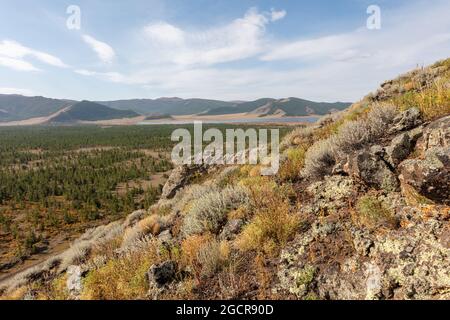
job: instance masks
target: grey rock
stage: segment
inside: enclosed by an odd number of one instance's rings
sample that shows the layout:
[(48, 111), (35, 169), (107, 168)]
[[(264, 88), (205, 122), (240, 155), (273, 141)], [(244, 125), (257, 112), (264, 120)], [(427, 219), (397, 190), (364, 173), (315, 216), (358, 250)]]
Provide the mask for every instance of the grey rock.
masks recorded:
[(70, 296), (74, 299), (78, 299), (83, 289), (82, 279), (83, 271), (81, 267), (76, 265), (72, 265), (68, 267), (66, 272), (67, 274), (66, 286)]
[(353, 194), (353, 190), (354, 184), (351, 178), (338, 175), (328, 176), (322, 181), (316, 182), (307, 187), (307, 192), (314, 197), (313, 198), (312, 206), (318, 211), (322, 209), (332, 210), (336, 210), (340, 208), (346, 204), (346, 200)]
[(206, 172), (207, 170), (206, 166), (202, 165), (182, 165), (175, 168), (172, 172), (164, 186), (162, 191), (161, 200), (167, 199), (171, 199), (176, 195), (177, 191), (181, 189), (189, 183), (191, 178), (196, 174)]
[(356, 179), (361, 181), (368, 186), (379, 190), (381, 189), (387, 191), (396, 191), (399, 187), (399, 183), (395, 175), (381, 158), (369, 150), (363, 150), (358, 152), (350, 158), (349, 164), (347, 168), (349, 175)]
[(394, 120), (394, 125), (390, 128), (389, 133), (393, 133), (410, 130), (411, 129), (416, 127), (422, 124), (423, 122), (419, 109), (415, 108), (411, 108), (407, 110), (398, 115)]
[(414, 146), (410, 137), (408, 133), (402, 133), (394, 138), (389, 146), (385, 149), (386, 153), (387, 160), (392, 167), (395, 167), (408, 156), (411, 152)]
[(133, 212), (127, 216), (124, 222), (124, 227), (128, 227), (132, 226), (138, 222), (143, 219), (143, 218), (146, 214), (147, 213), (146, 210), (138, 210)]
[(446, 204), (450, 204), (450, 147), (446, 148), (438, 148), (440, 147), (428, 149), (424, 160), (418, 159), (411, 159), (402, 162), (399, 167), (401, 173), (399, 177), (400, 181), (411, 186), (420, 194), (438, 203)]
[(170, 230), (168, 229), (169, 230), (165, 230), (158, 235), (158, 239), (163, 243), (169, 244), (173, 239), (173, 237)]
[[(369, 233), (365, 230), (353, 230), (349, 233), (345, 231), (349, 226), (335, 226), (333, 232), (314, 233), (314, 230), (322, 227), (316, 226), (302, 234), (298, 234), (294, 240), (285, 247), (280, 256), (277, 275), (279, 281), (276, 287), (278, 293), (294, 294), (298, 299), (312, 295), (319, 299), (339, 300), (344, 299), (450, 299), (450, 250), (441, 240), (444, 236), (448, 226), (431, 218), (406, 228), (402, 228), (385, 233)], [(353, 252), (342, 245), (350, 236), (355, 248)], [(324, 226), (329, 223), (318, 219), (318, 223)], [(318, 254), (314, 253), (320, 248)]]
[(367, 231), (357, 230), (353, 232), (353, 244), (357, 253), (363, 256), (368, 256), (370, 252), (370, 248), (374, 245), (373, 240), (369, 237), (369, 233)]
[(417, 143), (417, 148), (419, 152), (423, 156), (428, 149), (436, 147), (441, 147), (445, 148), (450, 147), (450, 116), (446, 116), (431, 123), (423, 130), (423, 135)]

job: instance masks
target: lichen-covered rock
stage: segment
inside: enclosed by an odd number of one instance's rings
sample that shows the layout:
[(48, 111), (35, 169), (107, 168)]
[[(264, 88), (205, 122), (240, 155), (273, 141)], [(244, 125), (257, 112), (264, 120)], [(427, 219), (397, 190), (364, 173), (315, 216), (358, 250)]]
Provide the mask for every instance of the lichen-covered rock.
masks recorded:
[(368, 231), (354, 230), (350, 233), (345, 230), (353, 229), (344, 222), (319, 222), (306, 232), (297, 236), (282, 252), (278, 266), (278, 284), (274, 291), (291, 295), (299, 299), (304, 299), (312, 296), (323, 299), (450, 299), (450, 248), (446, 245), (449, 227), (448, 221), (439, 212), (442, 208), (434, 207), (435, 214), (427, 220), (418, 219), (416, 223), (400, 229), (369, 234)]
[(419, 140), (417, 144), (417, 149), (423, 157), (425, 153), (429, 148), (439, 147), (446, 148), (450, 147), (450, 115), (437, 120), (428, 125), (423, 131), (423, 136)]
[(403, 133), (398, 136), (392, 139), (391, 144), (385, 148), (386, 156), (387, 160), (392, 167), (395, 167), (408, 156), (411, 152), (414, 146), (413, 142), (408, 133)]
[(124, 224), (123, 222), (124, 227), (130, 227), (134, 225), (138, 222), (143, 219), (143, 218), (147, 213), (147, 211), (145, 210), (137, 210), (128, 215), (125, 219)]
[(413, 187), (419, 194), (438, 203), (446, 204), (450, 204), (450, 147), (445, 148), (439, 147), (434, 147), (427, 150), (425, 156), (425, 160), (417, 159), (412, 159), (402, 162), (399, 167), (401, 173), (399, 177), (402, 182), (403, 183)]
[(307, 192), (313, 196), (314, 198), (312, 205), (316, 211), (324, 209), (333, 210), (340, 208), (346, 204), (346, 200), (353, 194), (354, 188), (354, 184), (352, 179), (342, 176), (336, 175), (334, 176), (328, 176), (322, 181), (317, 182), (312, 184), (307, 188)]
[(369, 187), (371, 187), (379, 190), (392, 191), (396, 191), (399, 187), (399, 183), (396, 176), (382, 158), (377, 154), (368, 149), (358, 152), (350, 158), (348, 165), (346, 169), (350, 176), (362, 182)]
[(357, 229), (352, 232), (353, 240), (353, 244), (356, 251), (356, 252), (362, 256), (366, 256), (370, 254), (370, 249), (372, 248), (374, 243), (372, 238), (371, 238), (370, 234), (367, 230), (363, 230)]
[(407, 110), (398, 115), (394, 120), (394, 125), (390, 128), (389, 132), (392, 133), (400, 132), (409, 130), (414, 128), (422, 124), (423, 122), (419, 109), (415, 108), (411, 108)]

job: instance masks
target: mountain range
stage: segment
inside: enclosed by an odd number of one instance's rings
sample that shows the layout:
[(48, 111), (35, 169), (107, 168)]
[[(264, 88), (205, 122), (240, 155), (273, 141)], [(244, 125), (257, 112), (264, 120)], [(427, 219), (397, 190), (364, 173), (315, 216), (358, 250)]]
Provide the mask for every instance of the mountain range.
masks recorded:
[(46, 120), (39, 123), (70, 123), (88, 121), (96, 121), (138, 117), (143, 116), (147, 119), (159, 118), (163, 115), (172, 116), (197, 115), (213, 116), (235, 114), (253, 114), (257, 116), (296, 116), (323, 115), (347, 108), (351, 103), (339, 102), (331, 103), (315, 102), (297, 98), (278, 99), (266, 98), (250, 101), (225, 101), (202, 99), (163, 98), (155, 99), (139, 99), (108, 101), (77, 101), (65, 99), (53, 99), (39, 96), (31, 97), (16, 95), (0, 95), (0, 122), (22, 121), (37, 118)]

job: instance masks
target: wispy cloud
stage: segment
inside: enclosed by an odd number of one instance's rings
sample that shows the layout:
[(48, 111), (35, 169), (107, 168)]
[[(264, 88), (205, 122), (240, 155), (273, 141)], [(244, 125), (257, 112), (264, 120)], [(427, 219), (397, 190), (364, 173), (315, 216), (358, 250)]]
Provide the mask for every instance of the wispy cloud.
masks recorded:
[(271, 10), (271, 14), (270, 12), (271, 17), (271, 21), (277, 21), (282, 19), (286, 16), (287, 12), (284, 10), (276, 11), (278, 10), (272, 9)]
[(286, 11), (273, 11), (269, 13), (262, 13), (252, 7), (242, 18), (237, 19), (226, 25), (205, 30), (186, 30), (166, 22), (158, 22), (147, 25), (143, 29), (143, 35), (148, 39), (152, 54), (154, 58), (179, 65), (211, 65), (245, 59), (261, 53), (264, 49), (264, 38), (266, 27), (270, 22), (282, 19), (286, 15)]
[(3, 66), (14, 70), (21, 71), (39, 71), (39, 69), (35, 67), (30, 63), (26, 61), (20, 59), (16, 59), (2, 56), (0, 56), (0, 66)]
[[(112, 82), (141, 86), (155, 95), (178, 95), (184, 97), (207, 97), (225, 99), (252, 99), (264, 96), (280, 97), (295, 96), (324, 101), (354, 101), (375, 89), (381, 82), (413, 68), (419, 64), (428, 64), (443, 58), (447, 58), (450, 51), (450, 21), (447, 14), (450, 9), (449, 1), (437, 1), (432, 7), (426, 2), (420, 2), (388, 11), (382, 10), (382, 30), (367, 30), (364, 25), (349, 32), (330, 33), (321, 37), (309, 38), (300, 34), (289, 39), (279, 40), (266, 30), (273, 21), (281, 20), (288, 14), (285, 10), (264, 12), (251, 9), (243, 17), (236, 19), (225, 25), (204, 30), (193, 30), (187, 27), (177, 26), (161, 21), (149, 24), (142, 28), (139, 35), (146, 39), (146, 45), (139, 49), (146, 58), (133, 63), (133, 69), (121, 68), (121, 72), (100, 72), (84, 70), (78, 73)], [(240, 64), (239, 61), (251, 58), (252, 64)]]
[(98, 72), (82, 69), (78, 69), (73, 71), (76, 73), (85, 76), (92, 76), (105, 80), (118, 83), (124, 83), (128, 81), (125, 76), (117, 72)]
[(17, 88), (4, 88), (0, 87), (0, 94), (14, 94), (21, 95), (30, 96), (34, 95), (33, 91), (27, 89)]
[(61, 59), (50, 54), (27, 47), (15, 41), (8, 40), (4, 40), (0, 42), (0, 65), (16, 70), (21, 71), (38, 71), (39, 69), (25, 59), (29, 57), (37, 60), (45, 64), (57, 67), (64, 68), (68, 67)]
[(97, 55), (102, 62), (107, 63), (112, 63), (116, 55), (114, 50), (111, 46), (104, 42), (100, 41), (89, 35), (83, 35), (82, 37), (83, 39), (91, 48)]

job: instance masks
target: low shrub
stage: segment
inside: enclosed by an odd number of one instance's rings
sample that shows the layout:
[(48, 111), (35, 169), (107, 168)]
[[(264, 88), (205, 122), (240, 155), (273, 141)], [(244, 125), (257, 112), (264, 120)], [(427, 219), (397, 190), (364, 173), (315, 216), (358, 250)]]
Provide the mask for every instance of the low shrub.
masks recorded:
[(192, 235), (183, 240), (181, 247), (181, 262), (184, 267), (191, 269), (197, 279), (210, 277), (224, 266), (228, 260), (230, 253), (230, 247), (226, 241), (219, 242), (210, 234), (203, 235)]
[(236, 244), (239, 249), (243, 251), (253, 250), (262, 251), (270, 255), (278, 253), (279, 251), (296, 232), (299, 225), (299, 216), (292, 212), (288, 201), (276, 196), (275, 194), (267, 194), (265, 202), (257, 209), (253, 218), (250, 222), (243, 230), (236, 240)]
[(141, 299), (145, 298), (149, 288), (147, 278), (147, 272), (152, 264), (160, 263), (156, 242), (152, 241), (148, 241), (144, 248), (139, 248), (139, 250), (131, 250), (122, 256), (113, 260), (108, 261), (104, 266), (96, 270), (90, 271), (85, 280), (81, 298), (88, 300), (118, 300)]
[(303, 168), (302, 175), (307, 178), (321, 178), (331, 173), (333, 167), (339, 159), (354, 151), (358, 150), (372, 143), (376, 142), (384, 136), (393, 122), (395, 117), (398, 113), (397, 109), (390, 105), (377, 105), (372, 106), (371, 110), (363, 117), (358, 118), (358, 120), (344, 122), (339, 128), (337, 133), (324, 140), (319, 140), (306, 152), (304, 170)]
[(294, 181), (298, 179), (300, 175), (300, 171), (302, 170), (304, 163), (306, 151), (307, 147), (301, 146), (300, 147), (289, 149), (287, 152), (287, 157), (286, 161), (282, 163), (279, 170), (278, 175), (282, 181)]
[(220, 228), (225, 221), (228, 213), (232, 210), (236, 209), (245, 204), (250, 200), (246, 189), (241, 187), (228, 187), (220, 191), (212, 191), (204, 194), (193, 201), (188, 212), (183, 220), (182, 233), (186, 236), (210, 231), (214, 233), (218, 232)]

